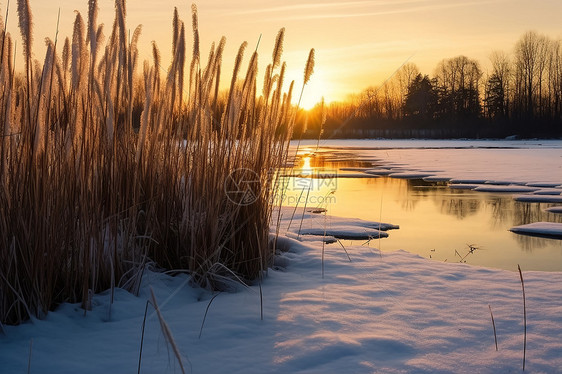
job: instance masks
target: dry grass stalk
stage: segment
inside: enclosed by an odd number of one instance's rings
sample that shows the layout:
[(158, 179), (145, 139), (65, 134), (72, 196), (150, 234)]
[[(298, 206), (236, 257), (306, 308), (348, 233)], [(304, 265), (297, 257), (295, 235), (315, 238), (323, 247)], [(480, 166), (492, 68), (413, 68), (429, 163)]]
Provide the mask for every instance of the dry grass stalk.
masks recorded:
[(495, 322), (491, 307), (489, 304), (489, 307), (491, 318), (492, 323), (493, 327), (494, 336), (495, 344), (496, 351), (498, 351), (498, 344), (496, 330)]
[(185, 370), (183, 364), (181, 354), (177, 345), (174, 339), (171, 331), (168, 325), (164, 319), (162, 314), (158, 306), (154, 293), (153, 289), (151, 287), (151, 302), (156, 312), (161, 328), (163, 334), (167, 343), (171, 346), (175, 356), (180, 366), (182, 373), (185, 374)]
[[(282, 93), (285, 64), (280, 61), (284, 29), (279, 32), (270, 68), (266, 71), (263, 95), (258, 99), (256, 91), (258, 55), (252, 55), (244, 80), (238, 83), (246, 43), (242, 44), (236, 60), (229, 91), (220, 93), (221, 66), (226, 39), (222, 38), (210, 54), (206, 66), (201, 66), (198, 43), (194, 48), (188, 102), (184, 102), (183, 72), (186, 64), (185, 27), (176, 9), (173, 16), (173, 55), (167, 76), (160, 76), (161, 60), (157, 46), (153, 44), (153, 64), (146, 62), (142, 72), (138, 72), (138, 45), (141, 29), (137, 26), (129, 42), (127, 34), (125, 1), (115, 0), (115, 19), (108, 38), (104, 41), (102, 25), (97, 25), (98, 1), (89, 0), (87, 24), (77, 11), (72, 38), (66, 38), (61, 53), (54, 42), (48, 41), (44, 64), (31, 65), (31, 13), (28, 1), (18, 0), (18, 14), (24, 39), (25, 75), (13, 74), (14, 47), (9, 34), (3, 32), (0, 59), (0, 157), (0, 323), (16, 324), (30, 317), (41, 317), (62, 302), (79, 302), (88, 307), (91, 294), (121, 285), (135, 289), (147, 261), (171, 269), (187, 269), (197, 284), (219, 290), (233, 279), (245, 281), (259, 277), (271, 262), (272, 251), (268, 251), (269, 228), (277, 182), (274, 171), (285, 162), (296, 109), (290, 104), (293, 84), (287, 93)], [(229, 199), (224, 190), (234, 189), (229, 174), (238, 169), (252, 170), (260, 187), (252, 204), (241, 205)], [(193, 36), (198, 39), (197, 11), (192, 7)], [(313, 69), (309, 58), (306, 71)]]
[(523, 305), (524, 309), (524, 346), (523, 355), (522, 370), (525, 371), (526, 357), (527, 335), (527, 321), (526, 302), (524, 282), (524, 281), (521, 269), (519, 265), (518, 264), (518, 269), (520, 277), (520, 279), (522, 287)]

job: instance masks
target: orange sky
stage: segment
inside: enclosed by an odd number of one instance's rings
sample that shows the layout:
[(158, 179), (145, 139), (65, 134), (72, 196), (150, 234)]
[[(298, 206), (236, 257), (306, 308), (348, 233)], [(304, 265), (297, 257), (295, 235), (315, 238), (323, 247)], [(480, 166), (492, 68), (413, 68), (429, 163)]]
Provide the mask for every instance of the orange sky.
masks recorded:
[[(305, 90), (304, 106), (309, 107), (323, 96), (329, 101), (342, 99), (367, 87), (378, 85), (408, 59), (418, 65), (422, 72), (431, 74), (436, 64), (442, 59), (462, 54), (480, 60), (485, 71), (490, 52), (494, 50), (511, 51), (515, 42), (525, 31), (534, 30), (554, 38), (562, 37), (561, 20), (562, 0), (386, 0), (324, 1), (205, 0), (198, 3), (202, 53), (207, 55), (212, 41), (218, 41), (223, 34), (227, 37), (223, 71), (229, 71), (239, 46), (245, 39), (249, 44), (249, 50), (254, 48), (261, 33), (263, 38), (259, 46), (261, 75), (270, 59), (275, 36), (281, 27), (286, 27), (284, 58), (288, 65), (289, 80), (294, 78), (299, 89), (309, 48), (316, 48), (316, 68), (310, 84)], [(190, 36), (190, 3), (182, 1), (129, 0), (127, 6), (127, 24), (133, 30), (139, 24), (144, 24), (140, 44), (141, 60), (150, 58), (150, 41), (157, 41), (166, 63), (171, 47), (171, 23), (173, 8), (177, 6)], [(58, 8), (61, 8), (61, 35), (70, 36), (75, 8), (87, 17), (87, 0), (30, 0), (34, 19), (35, 57), (42, 61), (44, 36), (54, 38)], [(109, 34), (113, 15), (113, 0), (99, 0), (100, 21), (106, 24), (105, 34)], [(12, 0), (8, 23), (10, 33), (19, 35), (17, 28), (16, 0)], [(7, 2), (1, 2), (1, 11), (4, 18)], [(21, 41), (17, 48), (21, 52)]]

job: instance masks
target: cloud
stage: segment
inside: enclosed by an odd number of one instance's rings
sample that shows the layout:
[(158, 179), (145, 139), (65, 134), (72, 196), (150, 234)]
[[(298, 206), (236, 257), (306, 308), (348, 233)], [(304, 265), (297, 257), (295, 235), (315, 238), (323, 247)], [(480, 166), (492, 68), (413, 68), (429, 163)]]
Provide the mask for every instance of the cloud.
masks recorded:
[(317, 11), (335, 9), (347, 9), (368, 6), (383, 6), (395, 4), (418, 3), (426, 2), (429, 0), (394, 0), (396, 1), (380, 0), (376, 1), (370, 0), (366, 0), (362, 1), (348, 1), (350, 2), (343, 1), (332, 3), (308, 3), (287, 5), (265, 8), (252, 9), (235, 12), (238, 15), (246, 15), (268, 13), (289, 12), (298, 11), (313, 10)]
[[(399, 0), (397, 1), (362, 1), (330, 3), (326, 4), (314, 3), (299, 4), (265, 8), (242, 11), (235, 14), (242, 14), (251, 15), (271, 13), (286, 13), (277, 17), (256, 19), (257, 22), (308, 20), (334, 19), (351, 18), (370, 17), (428, 11), (432, 11), (469, 6), (483, 5), (492, 3), (503, 2), (506, 0), (469, 0), (461, 2), (456, 2), (440, 0)], [(378, 7), (387, 9), (373, 11), (372, 10)]]

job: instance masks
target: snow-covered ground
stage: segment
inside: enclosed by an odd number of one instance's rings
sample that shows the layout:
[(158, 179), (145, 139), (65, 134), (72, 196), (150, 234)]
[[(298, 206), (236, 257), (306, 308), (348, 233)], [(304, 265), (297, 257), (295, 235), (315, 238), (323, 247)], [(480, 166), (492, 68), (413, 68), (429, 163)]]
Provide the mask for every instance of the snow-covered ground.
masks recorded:
[[(381, 252), (370, 246), (343, 247), (323, 244), (325, 212), (303, 214), (298, 209), (288, 230), (292, 209), (283, 212), (278, 246), (282, 251), (261, 284), (239, 289), (237, 293), (221, 293), (212, 300), (212, 293), (191, 287), (187, 275), (172, 277), (147, 270), (139, 297), (117, 289), (114, 305), (109, 305), (109, 292), (94, 296), (93, 310), (86, 313), (76, 305), (65, 304), (41, 321), (31, 321), (19, 326), (4, 326), (5, 334), (0, 336), (0, 373), (26, 373), (30, 363), (30, 373), (137, 373), (144, 311), (152, 287), (188, 373), (516, 373), (522, 370), (524, 338), (522, 287), (517, 272), (433, 261), (404, 251)], [(404, 172), (427, 168), (439, 170), (449, 178), (457, 178), (528, 183), (533, 181), (552, 189), (561, 181), (562, 149), (559, 142), (551, 147), (535, 146), (517, 149), (503, 149), (509, 154), (491, 153), (486, 157), (474, 157), (468, 161), (472, 171), (454, 165), (466, 156), (451, 156), (452, 148), (440, 148), (434, 156), (422, 155), (421, 150), (369, 150), (367, 157), (378, 151), (377, 158), (404, 164)], [(522, 264), (527, 306), (527, 336), (526, 371), (532, 373), (562, 373), (562, 272), (528, 272)], [(167, 343), (154, 310), (149, 306), (144, 335), (141, 373), (180, 373), (172, 348)], [(380, 223), (330, 217), (330, 235), (354, 235), (367, 230), (373, 234), (396, 228), (401, 222)], [(495, 321), (498, 345), (496, 352), (490, 307)], [(529, 156), (536, 167), (521, 166)], [(263, 321), (261, 315), (260, 300), (263, 304)], [(435, 162), (423, 164), (435, 156)], [(320, 235), (301, 235), (306, 232)]]
[[(5, 327), (6, 335), (0, 338), (0, 362), (3, 373), (21, 373), (27, 370), (30, 342), (32, 339), (31, 373), (131, 373), (137, 371), (144, 309), (152, 286), (181, 355), (187, 373), (504, 373), (521, 372), (524, 337), (522, 292), (518, 273), (428, 260), (404, 251), (382, 253), (365, 246), (343, 248), (336, 246), (325, 247), (323, 267), (321, 241), (300, 242), (285, 235), (283, 230), (278, 245), (287, 250), (281, 254), (263, 282), (263, 320), (260, 319), (260, 291), (257, 285), (232, 293), (220, 293), (211, 304), (199, 339), (205, 311), (212, 296), (209, 292), (189, 287), (186, 276), (171, 277), (152, 272), (146, 273), (140, 297), (136, 297), (123, 291), (118, 292), (110, 313), (108, 293), (95, 296), (93, 310), (85, 314), (77, 305), (64, 305), (41, 321), (30, 322), (18, 327)], [(562, 367), (562, 273), (524, 272), (528, 324), (526, 370), (533, 373), (557, 373)], [(171, 348), (167, 346), (156, 315), (149, 306), (141, 366), (141, 373), (180, 373)], [(323, 213), (306, 216), (302, 227), (315, 227), (323, 218)], [(489, 305), (494, 313), (499, 348), (496, 352)], [(361, 227), (365, 222), (357, 222), (354, 226)]]

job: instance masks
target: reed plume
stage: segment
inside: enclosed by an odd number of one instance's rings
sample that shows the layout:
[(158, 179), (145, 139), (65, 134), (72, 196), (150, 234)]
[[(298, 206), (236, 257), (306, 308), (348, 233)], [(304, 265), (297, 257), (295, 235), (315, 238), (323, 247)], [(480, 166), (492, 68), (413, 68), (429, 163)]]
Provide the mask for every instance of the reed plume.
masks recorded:
[(314, 66), (315, 62), (314, 60), (315, 52), (314, 48), (312, 48), (309, 53), (309, 54), (306, 65), (304, 70), (304, 74), (303, 85), (306, 85), (309, 81), (314, 71)]
[(71, 55), (72, 53), (71, 68), (72, 73), (71, 78), (72, 86), (74, 90), (78, 90), (81, 82), (82, 82), (83, 65), (84, 43), (84, 26), (82, 17), (80, 13), (76, 11), (76, 16), (74, 24), (74, 28), (72, 40), (72, 48)]
[(179, 32), (180, 24), (179, 15), (177, 7), (174, 7), (173, 17), (172, 22), (172, 55), (175, 55), (177, 48), (177, 44), (179, 36)]
[(98, 9), (97, 0), (88, 0), (88, 23), (87, 38), (86, 40), (90, 42), (90, 51), (91, 51), (94, 62), (97, 50), (97, 42), (98, 38), (97, 31), (97, 21)]
[(192, 15), (192, 19), (193, 41), (193, 60), (195, 61), (199, 61), (200, 50), (199, 41), (198, 19), (197, 12), (197, 6), (194, 4), (191, 5)]
[(275, 43), (272, 55), (272, 68), (275, 69), (278, 65), (279, 67), (281, 57), (283, 50), (283, 42), (284, 40), (285, 28), (281, 28), (278, 32)]
[(17, 10), (18, 16), (19, 26), (21, 33), (23, 45), (25, 60), (26, 58), (26, 70), (29, 70), (32, 54), (33, 32), (32, 33), (33, 26), (31, 9), (28, 0), (18, 0), (17, 3), (18, 5)]

